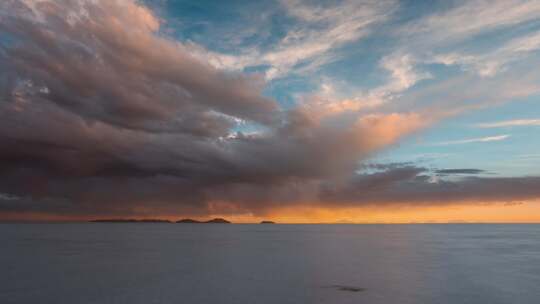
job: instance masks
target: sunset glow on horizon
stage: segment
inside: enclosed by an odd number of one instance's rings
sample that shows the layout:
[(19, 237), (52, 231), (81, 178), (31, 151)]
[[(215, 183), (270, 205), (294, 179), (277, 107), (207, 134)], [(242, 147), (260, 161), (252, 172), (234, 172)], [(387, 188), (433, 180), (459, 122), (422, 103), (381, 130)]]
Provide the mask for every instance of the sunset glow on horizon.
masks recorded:
[(391, 208), (369, 207), (343, 208), (325, 208), (310, 206), (303, 206), (274, 210), (264, 214), (238, 213), (212, 213), (205, 215), (173, 215), (161, 214), (129, 216), (122, 215), (94, 216), (90, 215), (78, 216), (31, 213), (3, 213), (0, 217), (0, 221), (26, 221), (49, 222), (84, 222), (99, 219), (154, 219), (167, 220), (173, 222), (186, 218), (203, 221), (215, 218), (223, 218), (238, 224), (251, 224), (269, 220), (281, 224), (458, 224), (491, 223), (540, 223), (540, 216), (538, 212), (538, 201), (513, 204), (504, 203), (484, 204), (467, 204), (433, 207), (395, 206)]

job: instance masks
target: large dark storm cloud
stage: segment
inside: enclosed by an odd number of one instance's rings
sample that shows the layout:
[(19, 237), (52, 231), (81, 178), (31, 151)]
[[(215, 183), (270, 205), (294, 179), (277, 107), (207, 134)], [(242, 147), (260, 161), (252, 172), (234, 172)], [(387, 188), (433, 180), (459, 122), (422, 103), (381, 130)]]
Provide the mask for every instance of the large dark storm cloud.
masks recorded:
[[(371, 114), (346, 124), (325, 120), (320, 113), (300, 107), (284, 112), (275, 101), (262, 95), (264, 83), (261, 77), (223, 72), (200, 60), (185, 45), (163, 36), (160, 30), (161, 22), (149, 9), (132, 0), (66, 0), (42, 1), (5, 0), (0, 6), (0, 212), (105, 215), (170, 214), (219, 212), (215, 206), (256, 213), (281, 204), (317, 203), (348, 204), (413, 200), (426, 201), (451, 192), (452, 185), (427, 183), (419, 168), (390, 168), (378, 175), (360, 175), (355, 173), (359, 161), (378, 150), (394, 143), (401, 137), (425, 126), (426, 119), (414, 113)], [(506, 182), (517, 183), (508, 196), (523, 198), (537, 197), (540, 182), (533, 178), (503, 180), (473, 178), (462, 181), (464, 189), (455, 199), (495, 197), (490, 188), (501, 192)], [(238, 121), (259, 126), (262, 131), (254, 136), (231, 132)]]

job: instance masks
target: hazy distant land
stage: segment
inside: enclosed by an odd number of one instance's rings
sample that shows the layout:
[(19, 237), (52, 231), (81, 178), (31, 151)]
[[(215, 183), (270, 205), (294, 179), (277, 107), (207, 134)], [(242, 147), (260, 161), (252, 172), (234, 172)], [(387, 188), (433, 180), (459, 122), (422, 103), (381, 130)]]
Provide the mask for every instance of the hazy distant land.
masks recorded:
[[(88, 222), (99, 223), (170, 223), (193, 224), (232, 224), (232, 222), (228, 220), (221, 218), (215, 218), (210, 220), (204, 221), (196, 220), (189, 218), (182, 219), (174, 222), (169, 220), (159, 219), (132, 219), (114, 218), (112, 219), (99, 219), (91, 220)], [(275, 224), (275, 221), (264, 220), (259, 223), (262, 224)]]
[(172, 222), (168, 220), (156, 219), (98, 219), (94, 220), (90, 220), (90, 222), (99, 223), (172, 223)]
[(222, 218), (216, 218), (206, 221), (200, 221), (192, 219), (186, 218), (188, 219), (182, 219), (175, 222), (169, 220), (157, 219), (100, 219), (92, 220), (89, 222), (100, 223), (176, 223), (199, 224), (228, 224), (233, 223)]
[(214, 218), (214, 219), (206, 221), (199, 221), (191, 219), (183, 219), (176, 222), (177, 223), (191, 223), (196, 224), (200, 223), (205, 224), (203, 223), (216, 224), (229, 224), (233, 222), (231, 222), (222, 218)]

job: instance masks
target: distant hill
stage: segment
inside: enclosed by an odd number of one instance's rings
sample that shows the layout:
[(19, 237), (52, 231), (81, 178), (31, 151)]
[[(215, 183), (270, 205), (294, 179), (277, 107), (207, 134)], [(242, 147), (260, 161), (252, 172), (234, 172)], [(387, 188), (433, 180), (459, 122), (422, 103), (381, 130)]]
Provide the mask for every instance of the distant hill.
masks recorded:
[(196, 220), (190, 219), (183, 219), (175, 222), (178, 223), (203, 223), (201, 222)]
[(230, 224), (231, 222), (221, 218), (214, 218), (214, 219), (204, 222), (205, 223), (211, 223), (226, 224)]
[(140, 219), (142, 220), (134, 219), (98, 219), (96, 220), (92, 220), (89, 222), (100, 223), (170, 223), (172, 222), (168, 220), (156, 219)]
[(271, 221), (261, 221), (260, 224), (275, 224), (275, 222)]
[(191, 219), (183, 219), (176, 222), (177, 223), (192, 223), (190, 224), (198, 223), (205, 224), (203, 223), (212, 224), (230, 224), (231, 222), (221, 218), (214, 218), (214, 219), (206, 221), (199, 221)]
[(143, 220), (138, 220), (138, 222), (149, 223), (172, 223), (172, 222), (168, 220), (154, 219), (141, 219)]

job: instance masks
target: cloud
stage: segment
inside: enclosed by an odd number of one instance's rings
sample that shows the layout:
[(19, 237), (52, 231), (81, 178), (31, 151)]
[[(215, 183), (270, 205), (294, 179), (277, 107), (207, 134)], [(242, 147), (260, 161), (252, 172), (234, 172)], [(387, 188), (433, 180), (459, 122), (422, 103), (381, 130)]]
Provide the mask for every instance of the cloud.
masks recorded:
[(484, 170), (476, 169), (439, 169), (441, 170), (436, 170), (435, 173), (444, 175), (451, 174), (478, 174), (485, 173), (485, 171)]
[[(286, 31), (284, 35), (274, 46), (263, 48), (259, 46), (250, 47), (239, 54), (225, 54), (209, 51), (203, 51), (200, 56), (206, 59), (216, 67), (237, 70), (241, 70), (247, 67), (266, 66), (265, 77), (269, 80), (288, 76), (291, 72), (300, 73), (311, 73), (322, 66), (339, 58), (336, 50), (349, 43), (355, 42), (369, 35), (375, 26), (387, 20), (390, 15), (397, 9), (397, 2), (392, 0), (376, 1), (358, 1), (344, 0), (337, 5), (329, 4), (316, 4), (302, 0), (282, 0), (280, 3), (286, 14), (295, 21)], [(200, 50), (195, 44), (193, 47)]]
[(540, 32), (536, 32), (515, 38), (492, 50), (485, 51), (481, 53), (465, 53), (467, 54), (454, 53), (437, 55), (432, 61), (448, 65), (452, 65), (456, 64), (461, 66), (466, 70), (471, 70), (484, 77), (491, 77), (505, 69), (509, 64), (526, 58), (540, 49)]
[(212, 111), (265, 124), (271, 123), (272, 116), (267, 113), (278, 110), (275, 102), (261, 95), (263, 84), (260, 79), (221, 72), (196, 59), (179, 43), (160, 37), (157, 33), (159, 21), (148, 9), (130, 1), (60, 1), (30, 1), (33, 5), (31, 10), (21, 1), (10, 1), (2, 4), (1, 31), (14, 39), (5, 44), (3, 55), (0, 59), (10, 74), (12, 81), (18, 82), (17, 98), (20, 108), (27, 98), (39, 98), (57, 105), (68, 111), (82, 113), (88, 121), (99, 121), (134, 129), (163, 130), (165, 120), (170, 132), (182, 130), (198, 135), (214, 135), (230, 123), (222, 117), (213, 115)]
[[(289, 110), (281, 109), (277, 102), (261, 94), (266, 83), (260, 76), (220, 70), (199, 56), (190, 45), (172, 40), (160, 32), (161, 21), (151, 10), (135, 1), (82, 0), (36, 1), (14, 0), (0, 3), (0, 123), (0, 192), (7, 195), (1, 199), (0, 212), (30, 212), (81, 215), (206, 214), (222, 208), (240, 210), (260, 210), (277, 203), (298, 202), (314, 194), (320, 181), (347, 176), (356, 170), (358, 162), (427, 126), (431, 120), (416, 112), (385, 112), (341, 118), (343, 113), (321, 116), (302, 106)], [(238, 123), (259, 126), (262, 131), (254, 135), (237, 131)], [(237, 203), (240, 198), (250, 198), (250, 203)], [(7, 200), (6, 196), (22, 198), (18, 200)]]
[[(478, 177), (474, 176), (446, 179), (442, 176), (434, 181), (429, 174), (429, 170), (425, 168), (407, 165), (400, 167), (394, 167), (384, 171), (371, 174), (357, 175), (343, 183), (329, 183), (323, 186), (320, 195), (321, 199), (328, 202), (332, 202), (336, 205), (356, 206), (369, 205), (401, 205), (405, 204), (416, 205), (440, 205), (466, 203), (477, 203), (520, 202), (526, 200), (537, 199), (540, 195), (540, 177)], [(459, 172), (465, 174), (471, 170), (457, 169), (446, 169), (445, 171)]]
[(283, 0), (282, 3), (289, 14), (301, 21), (298, 26), (289, 31), (274, 50), (263, 55), (263, 61), (269, 62), (272, 66), (268, 73), (268, 78), (273, 78), (288, 72), (294, 66), (305, 61), (310, 61), (310, 69), (315, 68), (331, 60), (330, 51), (348, 43), (353, 42), (369, 34), (372, 26), (387, 19), (396, 7), (395, 1), (345, 1), (339, 5), (333, 6), (313, 5), (301, 0)]
[(504, 127), (525, 126), (540, 126), (540, 119), (520, 119), (518, 120), (511, 120), (495, 122), (487, 123), (481, 123), (474, 125), (481, 128), (497, 128)]
[(470, 1), (460, 1), (450, 9), (442, 12), (431, 15), (413, 23), (401, 30), (402, 33), (409, 35), (419, 35), (421, 40), (442, 43), (453, 43), (479, 34), (501, 29), (536, 20), (540, 14), (540, 4), (538, 1), (516, 0), (498, 0), (494, 1), (476, 0)]
[[(538, 76), (531, 72), (529, 65), (538, 61), (537, 55), (539, 36), (537, 31), (508, 35), (500, 35), (488, 43), (480, 43), (474, 38), (478, 35), (487, 35), (503, 28), (516, 31), (515, 27), (536, 20), (540, 13), (540, 6), (534, 3), (519, 1), (510, 1), (512, 5), (505, 1), (488, 2), (484, 1), (458, 1), (450, 5), (450, 9), (438, 11), (435, 7), (435, 13), (412, 20), (392, 32), (396, 43), (380, 58), (378, 67), (389, 74), (386, 80), (376, 86), (362, 90), (347, 88), (354, 97), (343, 96), (319, 96), (331, 111), (345, 109), (349, 110), (366, 111), (374, 109), (378, 111), (413, 109), (417, 111), (430, 112), (440, 120), (458, 115), (468, 111), (478, 110), (496, 104), (514, 101), (525, 96), (539, 93)], [(454, 75), (456, 71), (435, 66), (432, 64), (455, 65), (470, 73)], [(466, 21), (474, 15), (485, 15), (489, 20)], [(416, 85), (429, 78), (429, 82), (422, 86)]]
[(20, 198), (16, 196), (4, 193), (0, 193), (0, 200), (4, 201), (8, 201), (19, 200)]
[[(460, 1), (450, 4), (449, 9), (438, 11), (414, 20), (397, 29), (395, 34), (399, 39), (399, 52), (412, 54), (418, 63), (439, 63), (447, 65), (461, 65), (464, 70), (473, 71), (483, 77), (492, 77), (503, 69), (510, 63), (522, 59), (538, 49), (539, 43), (539, 37), (538, 32), (524, 34), (520, 37), (509, 39), (495, 40), (502, 45), (496, 46), (489, 44), (479, 48), (475, 39), (481, 35), (493, 34), (497, 30), (502, 30), (525, 24), (536, 20), (540, 14), (540, 4), (535, 1), (511, 0), (486, 1), (482, 0), (473, 0), (471, 1)], [(447, 51), (453, 49), (458, 51)]]
[(365, 92), (354, 92), (354, 97), (343, 97), (340, 91), (346, 91), (341, 84), (337, 84), (327, 80), (323, 81), (320, 91), (314, 94), (300, 97), (300, 101), (322, 115), (334, 115), (339, 113), (354, 112), (361, 112), (374, 111), (397, 98), (405, 91), (412, 87), (420, 81), (431, 78), (431, 74), (423, 71), (419, 71), (415, 66), (416, 60), (409, 54), (403, 54), (398, 52), (384, 57), (380, 60), (379, 65), (383, 71), (389, 73), (388, 80), (384, 83)]
[(540, 154), (521, 154), (516, 156), (519, 159), (533, 159), (540, 158)]
[(463, 144), (476, 143), (478, 143), (500, 141), (504, 140), (510, 137), (510, 135), (499, 135), (495, 136), (492, 136), (479, 138), (475, 138), (458, 140), (442, 142), (433, 144), (434, 145), (438, 146), (455, 145)]
[[(411, 64), (411, 70), (419, 70), (416, 66), (437, 63), (449, 66), (454, 65), (459, 66), (463, 70), (479, 76), (478, 78), (459, 75), (469, 83), (453, 84), (451, 88), (446, 88), (445, 95), (453, 97), (455, 103), (468, 103), (475, 98), (468, 87), (475, 86), (492, 89), (502, 85), (508, 86), (505, 93), (524, 91), (523, 84), (518, 81), (514, 81), (515, 77), (522, 77), (528, 70), (527, 65), (519, 66), (515, 65), (525, 62), (538, 52), (540, 39), (538, 31), (524, 32), (515, 30), (519, 27), (536, 21), (540, 15), (540, 4), (536, 1), (511, 0), (507, 1), (493, 1), (473, 0), (450, 3), (449, 9), (437, 10), (433, 13), (411, 21), (396, 30), (395, 34), (398, 39), (397, 50), (391, 53), (406, 54), (415, 60)], [(509, 29), (513, 29), (514, 35), (496, 35), (497, 39), (489, 38), (490, 43), (482, 43), (485, 37)], [(479, 102), (476, 106), (469, 106), (467, 110), (482, 108)], [(457, 110), (458, 105), (449, 110), (458, 113), (464, 110)], [(455, 92), (454, 87), (462, 87), (461, 92)], [(501, 98), (494, 96), (492, 103)], [(435, 79), (441, 75), (430, 75)], [(506, 75), (498, 77), (503, 71)], [(451, 82), (455, 80), (445, 80), (442, 82)], [(517, 97), (508, 97), (507, 101)]]
[(422, 80), (431, 78), (432, 77), (429, 73), (418, 71), (415, 67), (416, 60), (412, 56), (411, 54), (401, 54), (397, 53), (384, 57), (381, 61), (381, 66), (391, 73), (391, 81), (387, 84), (377, 89), (379, 91), (391, 93), (401, 92), (413, 86), (418, 82)]

